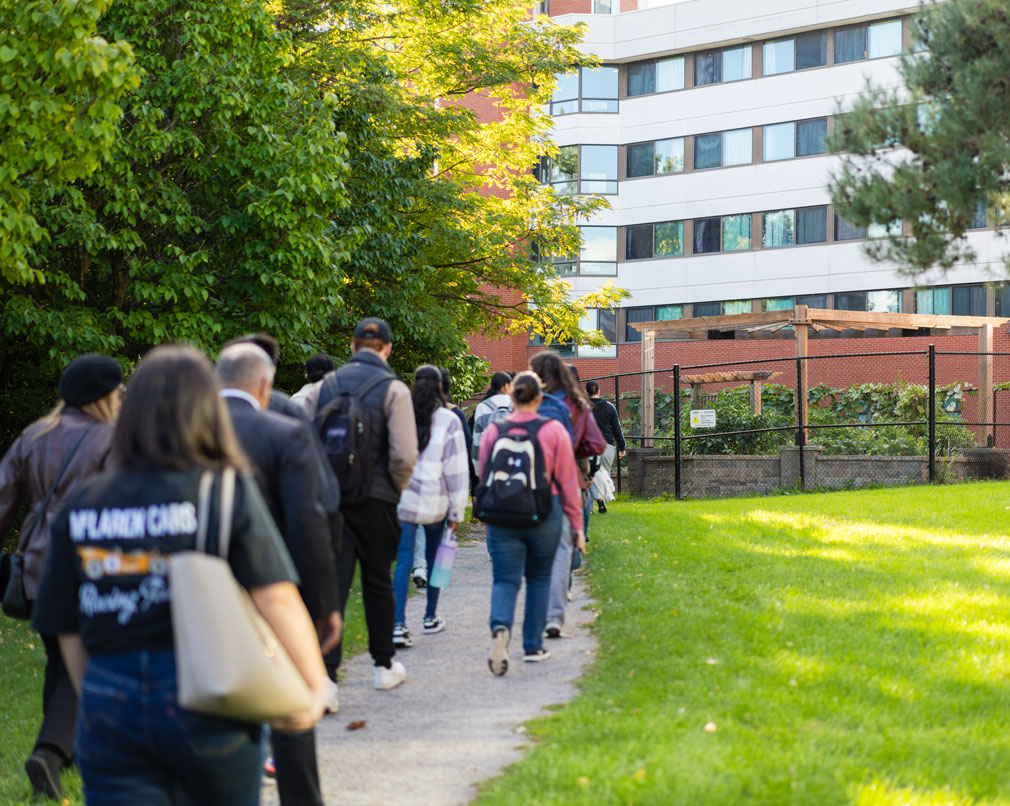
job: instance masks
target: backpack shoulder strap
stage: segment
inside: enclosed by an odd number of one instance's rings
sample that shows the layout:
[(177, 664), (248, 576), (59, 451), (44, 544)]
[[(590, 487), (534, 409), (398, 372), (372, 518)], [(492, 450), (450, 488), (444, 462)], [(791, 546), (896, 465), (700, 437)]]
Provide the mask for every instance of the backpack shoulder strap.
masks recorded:
[(352, 393), (358, 400), (362, 399), (370, 392), (384, 382), (395, 380), (396, 376), (390, 373), (384, 371), (377, 374), (367, 381), (356, 391)]

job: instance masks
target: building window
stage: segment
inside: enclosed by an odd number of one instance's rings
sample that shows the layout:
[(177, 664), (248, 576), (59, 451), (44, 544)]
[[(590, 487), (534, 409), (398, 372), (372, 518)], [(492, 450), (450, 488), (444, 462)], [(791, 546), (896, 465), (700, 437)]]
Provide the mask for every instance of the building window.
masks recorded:
[(968, 229), (984, 229), (988, 227), (988, 213), (986, 201), (980, 201), (975, 206), (970, 224)]
[(650, 306), (646, 307), (627, 308), (625, 312), (626, 318), (625, 341), (630, 343), (641, 342), (642, 334), (631, 325), (637, 323), (655, 321), (654, 309)]
[(629, 178), (675, 173), (684, 171), (684, 138), (674, 138), (654, 142), (631, 145), (627, 147), (627, 174)]
[(839, 30), (834, 33), (834, 63), (839, 64), (862, 60), (866, 58), (866, 27), (863, 25)]
[(834, 218), (835, 231), (834, 240), (839, 241), (863, 239), (867, 237), (867, 228), (863, 226), (852, 224), (844, 219), (836, 212)]
[(763, 46), (763, 76), (773, 75), (823, 66), (827, 64), (827, 34), (822, 31), (795, 37), (767, 42)]
[(665, 321), (678, 320), (683, 318), (683, 306), (679, 304), (671, 305), (656, 306), (656, 311), (655, 315), (656, 321)]
[(898, 55), (902, 50), (902, 21), (898, 19), (850, 27), (838, 30), (834, 33), (835, 55), (834, 60), (836, 64)]
[(917, 290), (915, 294), (916, 313), (925, 314), (950, 315), (951, 311), (951, 289), (946, 287)]
[(866, 311), (866, 292), (852, 292), (848, 293), (835, 294), (835, 302), (834, 309), (839, 310)]
[(776, 298), (764, 299), (762, 303), (762, 308), (764, 312), (772, 311), (791, 310), (795, 305), (794, 298), (790, 297), (786, 298)]
[(795, 42), (793, 38), (763, 43), (763, 76), (773, 75), (795, 71)]
[(816, 155), (825, 153), (825, 140), (827, 133), (827, 118), (820, 118), (811, 120), (776, 124), (765, 126), (763, 133), (763, 160), (767, 162), (798, 157)]
[(627, 93), (629, 97), (684, 89), (685, 83), (685, 69), (683, 56), (667, 59), (663, 59), (653, 62), (647, 62), (630, 65), (628, 69), (628, 82)]
[(722, 302), (707, 302), (705, 303), (694, 303), (693, 307), (692, 318), (696, 317), (711, 316), (718, 316), (722, 314)]
[(721, 235), (721, 218), (708, 218), (694, 221), (694, 254), (702, 254), (719, 252), (721, 245), (720, 239)]
[(589, 113), (618, 113), (618, 67), (603, 66), (594, 68), (583, 68), (555, 75), (557, 83), (551, 105), (551, 116), (559, 116), (578, 112)]
[(617, 228), (612, 226), (581, 226), (580, 230), (582, 235), (582, 244), (579, 257), (579, 275), (608, 276), (617, 275)]
[(581, 150), (580, 180), (580, 192), (586, 194), (616, 194), (618, 190), (617, 174), (618, 170), (618, 147), (609, 145), (582, 145)]
[(631, 226), (626, 228), (626, 260), (683, 256), (683, 222), (677, 221)]
[(817, 207), (796, 209), (796, 244), (827, 243), (827, 205)]
[(722, 251), (741, 251), (750, 250), (752, 245), (752, 215), (727, 216), (722, 219)]
[(578, 346), (578, 354), (580, 358), (617, 358), (616, 310), (589, 309), (580, 321), (580, 328), (585, 331), (599, 330), (608, 342), (607, 346), (597, 347), (582, 345)]
[(816, 32), (795, 37), (796, 49), (795, 54), (796, 70), (802, 70), (823, 66), (827, 65), (827, 32)]
[(868, 58), (878, 58), (897, 55), (901, 53), (902, 47), (902, 20), (892, 20), (884, 22), (869, 24), (868, 29)]
[(695, 136), (695, 169), (700, 169), (750, 164), (752, 160), (753, 130), (748, 128), (713, 134)]
[(560, 148), (557, 157), (547, 159), (546, 179), (557, 193), (567, 194), (577, 192), (578, 158), (578, 146), (565, 146)]
[(723, 303), (722, 308), (723, 315), (734, 315), (752, 313), (752, 304), (750, 300), (740, 300), (738, 301), (728, 301)]
[(951, 314), (961, 316), (985, 316), (987, 307), (986, 302), (986, 288), (982, 285), (975, 285), (971, 286), (955, 286), (951, 288)]
[(593, 14), (601, 14), (606, 15), (617, 14), (619, 11), (619, 0), (593, 0)]
[(751, 78), (752, 74), (752, 55), (751, 46), (747, 45), (699, 54), (695, 55), (695, 85), (700, 86)]
[(878, 239), (890, 236), (901, 236), (903, 229), (902, 219), (898, 218), (886, 224), (880, 224), (874, 223), (869, 225), (866, 229), (866, 237), (870, 239)]
[(881, 290), (867, 292), (867, 309), (870, 312), (883, 313), (900, 313), (902, 296), (900, 291), (896, 290)]
[(810, 308), (821, 309), (827, 309), (828, 307), (826, 295), (806, 295), (802, 296), (797, 296), (794, 303), (806, 305)]
[(769, 248), (793, 246), (795, 242), (795, 210), (781, 210), (779, 211), (767, 212), (763, 214), (762, 237), (762, 248)]

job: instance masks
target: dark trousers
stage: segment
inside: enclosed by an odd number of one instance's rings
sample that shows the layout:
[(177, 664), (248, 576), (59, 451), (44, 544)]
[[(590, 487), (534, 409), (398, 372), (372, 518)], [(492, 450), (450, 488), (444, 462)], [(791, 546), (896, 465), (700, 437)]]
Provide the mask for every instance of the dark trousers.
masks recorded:
[(43, 721), (36, 740), (35, 749), (47, 749), (56, 751), (62, 757), (65, 764), (70, 762), (73, 756), (73, 745), (77, 706), (77, 699), (66, 669), (56, 636), (42, 635), (41, 639), (46, 653), (46, 661), (43, 690)]
[[(400, 530), (395, 504), (375, 499), (369, 499), (361, 505), (342, 507), (344, 529), (337, 564), (340, 612), (344, 614), (357, 562), (361, 567), (361, 583), (366, 622), (369, 638), (369, 651), (375, 664), (388, 667), (395, 653), (392, 637), (395, 603), (391, 573), (391, 567), (396, 555), (400, 538)], [(324, 657), (328, 672), (334, 680), (342, 658), (342, 643)]]
[(282, 806), (323, 806), (319, 782), (316, 754), (315, 729), (300, 733), (289, 733), (271, 732), (271, 737), (279, 799)]

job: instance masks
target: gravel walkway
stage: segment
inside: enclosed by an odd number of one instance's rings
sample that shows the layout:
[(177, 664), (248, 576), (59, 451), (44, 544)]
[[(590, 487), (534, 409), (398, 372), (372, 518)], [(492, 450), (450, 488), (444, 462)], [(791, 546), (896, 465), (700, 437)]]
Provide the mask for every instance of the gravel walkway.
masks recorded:
[[(411, 596), (406, 610), (415, 646), (396, 655), (407, 667), (407, 681), (392, 691), (379, 692), (372, 688), (372, 664), (367, 652), (347, 663), (340, 687), (340, 712), (325, 718), (317, 729), (319, 770), (326, 804), (334, 806), (454, 806), (472, 801), (478, 783), (493, 777), (520, 758), (530, 744), (520, 724), (544, 713), (547, 706), (562, 703), (576, 695), (576, 682), (596, 652), (589, 625), (595, 616), (585, 589), (576, 577), (564, 639), (544, 642), (552, 650), (552, 659), (536, 664), (523, 663), (521, 638), (515, 635), (510, 646), (511, 669), (503, 678), (493, 677), (486, 664), (490, 645), (488, 620), (492, 574), (484, 540), (460, 546), (451, 587), (442, 594), (438, 610), (448, 623), (445, 632), (425, 637), (421, 629), (424, 596)], [(277, 803), (275, 787), (264, 789), (262, 804), (272, 806)], [(523, 589), (517, 609), (516, 632), (521, 632)], [(355, 722), (365, 722), (358, 730), (348, 729)]]

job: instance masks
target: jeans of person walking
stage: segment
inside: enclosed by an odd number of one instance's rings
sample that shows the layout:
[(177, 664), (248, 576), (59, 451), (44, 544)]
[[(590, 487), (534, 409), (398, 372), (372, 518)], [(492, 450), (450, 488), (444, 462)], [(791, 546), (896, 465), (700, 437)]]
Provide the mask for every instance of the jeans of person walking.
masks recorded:
[(524, 575), (527, 584), (523, 642), (524, 651), (530, 653), (542, 648), (551, 578), (551, 570), (558, 547), (563, 522), (567, 524), (559, 498), (555, 495), (550, 515), (540, 526), (519, 529), (488, 525), (487, 544), (491, 555), (494, 580), (492, 590), (490, 624), (492, 635), (497, 628), (505, 627), (512, 632), (516, 603)]
[(259, 798), (262, 756), (261, 726), (205, 715), (183, 709), (177, 703), (175, 654), (169, 650), (125, 652), (90, 657), (81, 691), (74, 754), (83, 779), (86, 802), (114, 806), (172, 806), (181, 800), (192, 806), (256, 806)]
[[(396, 602), (394, 620), (394, 624), (405, 624), (405, 611), (410, 579), (414, 564), (415, 536), (417, 524), (403, 523), (401, 527), (401, 539), (398, 551), (393, 583)], [(422, 525), (425, 535), (425, 556), (429, 572), (433, 567), (436, 554), (445, 530), (446, 519), (435, 523)], [(435, 618), (440, 590), (428, 584), (426, 588), (427, 603), (424, 618)]]
[(553, 560), (551, 577), (549, 583), (549, 598), (546, 617), (546, 622), (556, 622), (559, 626), (563, 626), (568, 599), (568, 595), (574, 547), (573, 535), (569, 521), (565, 517), (561, 526), (557, 550)]

